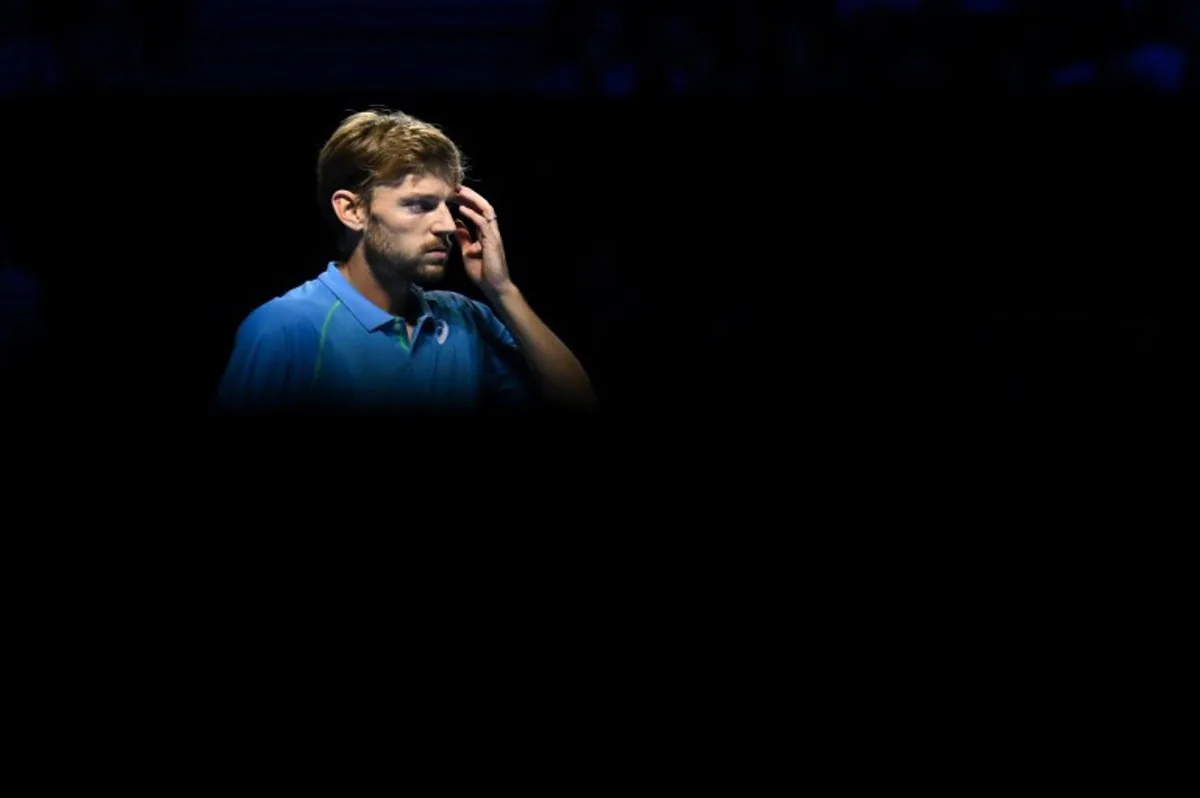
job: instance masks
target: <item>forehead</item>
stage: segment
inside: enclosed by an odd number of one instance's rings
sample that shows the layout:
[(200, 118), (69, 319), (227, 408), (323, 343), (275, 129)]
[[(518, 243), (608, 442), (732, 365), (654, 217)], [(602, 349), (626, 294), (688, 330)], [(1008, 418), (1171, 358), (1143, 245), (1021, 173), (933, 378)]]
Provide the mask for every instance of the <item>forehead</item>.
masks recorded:
[(383, 185), (378, 187), (377, 191), (394, 197), (411, 196), (439, 196), (447, 199), (453, 196), (456, 190), (454, 186), (441, 178), (430, 174), (423, 174), (419, 175), (409, 174), (402, 181)]

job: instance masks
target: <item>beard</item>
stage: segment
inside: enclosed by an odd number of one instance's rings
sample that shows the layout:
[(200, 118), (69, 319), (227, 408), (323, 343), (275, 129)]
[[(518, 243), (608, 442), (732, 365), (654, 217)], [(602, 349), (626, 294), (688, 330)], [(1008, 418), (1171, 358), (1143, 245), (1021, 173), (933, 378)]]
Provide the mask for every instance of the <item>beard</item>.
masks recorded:
[(363, 249), (364, 257), (374, 277), (383, 288), (394, 296), (407, 292), (410, 283), (441, 279), (444, 274), (444, 263), (429, 260), (426, 252), (409, 253), (395, 247), (388, 232), (378, 220), (371, 217), (363, 236)]

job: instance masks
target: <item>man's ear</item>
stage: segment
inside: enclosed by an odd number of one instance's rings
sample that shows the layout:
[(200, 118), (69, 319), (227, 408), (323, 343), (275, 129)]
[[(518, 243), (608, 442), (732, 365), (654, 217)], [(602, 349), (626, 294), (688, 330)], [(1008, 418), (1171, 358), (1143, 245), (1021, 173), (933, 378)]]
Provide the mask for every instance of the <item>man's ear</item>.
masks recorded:
[(355, 231), (362, 231), (366, 225), (367, 209), (361, 196), (350, 191), (342, 189), (334, 192), (331, 198), (332, 207), (337, 218), (349, 229)]

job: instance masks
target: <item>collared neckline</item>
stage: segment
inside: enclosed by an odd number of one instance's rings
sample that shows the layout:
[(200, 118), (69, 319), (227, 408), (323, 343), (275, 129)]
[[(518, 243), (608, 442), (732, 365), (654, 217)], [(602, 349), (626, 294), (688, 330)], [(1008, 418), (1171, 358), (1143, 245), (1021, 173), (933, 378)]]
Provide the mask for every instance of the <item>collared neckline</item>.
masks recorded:
[[(348, 310), (363, 327), (372, 332), (384, 327), (393, 327), (400, 317), (379, 308), (354, 287), (349, 282), (339, 270), (337, 262), (331, 261), (324, 272), (318, 278)], [(414, 332), (419, 330), (425, 318), (433, 318), (433, 313), (430, 305), (421, 288), (415, 285), (410, 285), (410, 295), (415, 299), (420, 310), (418, 318), (414, 325)]]

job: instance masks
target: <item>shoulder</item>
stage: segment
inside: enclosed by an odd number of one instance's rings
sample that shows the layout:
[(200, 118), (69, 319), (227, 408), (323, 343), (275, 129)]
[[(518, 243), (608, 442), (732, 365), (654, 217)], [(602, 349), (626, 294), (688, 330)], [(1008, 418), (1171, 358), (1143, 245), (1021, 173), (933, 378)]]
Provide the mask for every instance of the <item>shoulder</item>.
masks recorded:
[(301, 336), (319, 330), (335, 303), (322, 297), (299, 293), (298, 289), (282, 296), (274, 298), (256, 307), (245, 317), (239, 329), (239, 334), (259, 337), (280, 337)]
[(443, 290), (426, 290), (422, 294), (435, 312), (454, 313), (467, 313), (474, 312), (478, 303), (470, 298), (458, 292)]
[(485, 303), (453, 291), (436, 290), (423, 292), (435, 315), (453, 324), (455, 322), (464, 323), (469, 326), (489, 328), (499, 323), (494, 311)]

